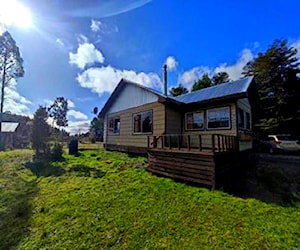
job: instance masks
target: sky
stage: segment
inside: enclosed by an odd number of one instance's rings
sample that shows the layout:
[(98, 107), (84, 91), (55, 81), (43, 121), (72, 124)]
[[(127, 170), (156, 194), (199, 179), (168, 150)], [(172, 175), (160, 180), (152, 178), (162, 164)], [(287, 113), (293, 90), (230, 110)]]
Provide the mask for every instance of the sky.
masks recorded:
[[(12, 0), (8, 1), (0, 0), (0, 10), (4, 13), (8, 13), (8, 2), (18, 2), (31, 14), (32, 26), (24, 28), (26, 17), (12, 12), (10, 22), (6, 21), (4, 29), (9, 31), (20, 49), (24, 61), (25, 75), (16, 82), (12, 82), (6, 89), (6, 97), (4, 110), (23, 115), (32, 115), (39, 105), (49, 106), (56, 97), (63, 96), (69, 100), (69, 126), (67, 130), (72, 133), (79, 133), (87, 131), (90, 121), (95, 116), (91, 113), (94, 107), (101, 109), (122, 77), (158, 90), (162, 90), (162, 68), (165, 62), (168, 66), (168, 88), (181, 84), (189, 89), (205, 72), (212, 76), (215, 72), (226, 71), (232, 80), (240, 79), (243, 66), (260, 52), (264, 52), (276, 38), (287, 38), (290, 45), (300, 49), (300, 17), (299, 13), (300, 5), (299, 0), (230, 1), (212, 0), (208, 1), (188, 0), (165, 1), (155, 0), (51, 0)], [(22, 22), (13, 24), (15, 18)]]

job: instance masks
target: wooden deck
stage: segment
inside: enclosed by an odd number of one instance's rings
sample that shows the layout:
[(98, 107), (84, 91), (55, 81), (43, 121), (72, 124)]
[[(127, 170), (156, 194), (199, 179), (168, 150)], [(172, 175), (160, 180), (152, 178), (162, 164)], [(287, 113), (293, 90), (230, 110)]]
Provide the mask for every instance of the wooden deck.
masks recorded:
[[(191, 136), (187, 136), (186, 142), (182, 139), (180, 139), (181, 135), (176, 137), (177, 145), (172, 144), (172, 138), (169, 134), (165, 136), (161, 136), (161, 141), (154, 137), (152, 141), (148, 137), (148, 153), (149, 163), (148, 170), (152, 173), (171, 178), (204, 185), (214, 189), (224, 183), (224, 179), (228, 178), (233, 170), (233, 168), (237, 159), (236, 155), (238, 151), (237, 146), (237, 138), (227, 136), (215, 135), (210, 136), (211, 140), (209, 144), (207, 138), (198, 138), (198, 146), (193, 145)], [(205, 139), (206, 143), (204, 146), (203, 139)]]

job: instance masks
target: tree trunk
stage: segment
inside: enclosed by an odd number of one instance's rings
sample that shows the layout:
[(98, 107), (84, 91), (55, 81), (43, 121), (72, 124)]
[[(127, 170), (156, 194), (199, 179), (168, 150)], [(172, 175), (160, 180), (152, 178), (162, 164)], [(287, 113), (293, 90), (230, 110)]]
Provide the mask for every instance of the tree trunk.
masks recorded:
[(7, 58), (5, 54), (3, 65), (2, 83), (1, 88), (1, 96), (0, 113), (0, 150), (1, 152), (4, 148), (2, 137), (2, 125), (3, 117), (4, 99), (4, 91), (5, 87), (6, 73), (6, 64)]

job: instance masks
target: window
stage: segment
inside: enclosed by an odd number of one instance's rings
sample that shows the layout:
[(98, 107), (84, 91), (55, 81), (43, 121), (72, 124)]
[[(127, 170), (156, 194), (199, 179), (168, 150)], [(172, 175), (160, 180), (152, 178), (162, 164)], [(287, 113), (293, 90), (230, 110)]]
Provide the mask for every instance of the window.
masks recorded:
[(207, 128), (210, 129), (229, 129), (231, 125), (230, 124), (230, 108), (228, 107), (224, 107), (220, 108), (216, 108), (207, 110)]
[(251, 120), (250, 113), (248, 112), (246, 112), (246, 129), (250, 130), (251, 128)]
[(204, 129), (204, 112), (202, 111), (197, 111), (199, 112), (194, 112), (186, 113), (185, 121), (186, 126), (186, 130), (197, 130)]
[(238, 122), (239, 128), (240, 128), (244, 129), (245, 127), (245, 123), (244, 110), (240, 108), (238, 108)]
[(119, 134), (120, 132), (120, 118), (118, 117), (114, 117), (116, 118), (109, 118), (108, 123), (108, 134)]
[(133, 132), (137, 134), (148, 133), (152, 133), (152, 111), (147, 111), (145, 112), (137, 113), (133, 115)]
[(251, 120), (250, 113), (243, 110), (244, 109), (239, 108), (238, 111), (238, 122), (239, 128), (249, 130), (251, 129)]

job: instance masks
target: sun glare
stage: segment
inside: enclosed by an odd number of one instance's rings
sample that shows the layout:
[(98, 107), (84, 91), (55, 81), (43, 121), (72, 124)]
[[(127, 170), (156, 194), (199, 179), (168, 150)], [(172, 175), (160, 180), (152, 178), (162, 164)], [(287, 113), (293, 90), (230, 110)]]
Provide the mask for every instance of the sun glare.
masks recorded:
[(0, 24), (4, 25), (5, 26), (15, 26), (21, 28), (28, 28), (32, 26), (32, 17), (30, 12), (28, 8), (27, 8), (21, 3), (15, 0), (6, 0), (0, 2)]

